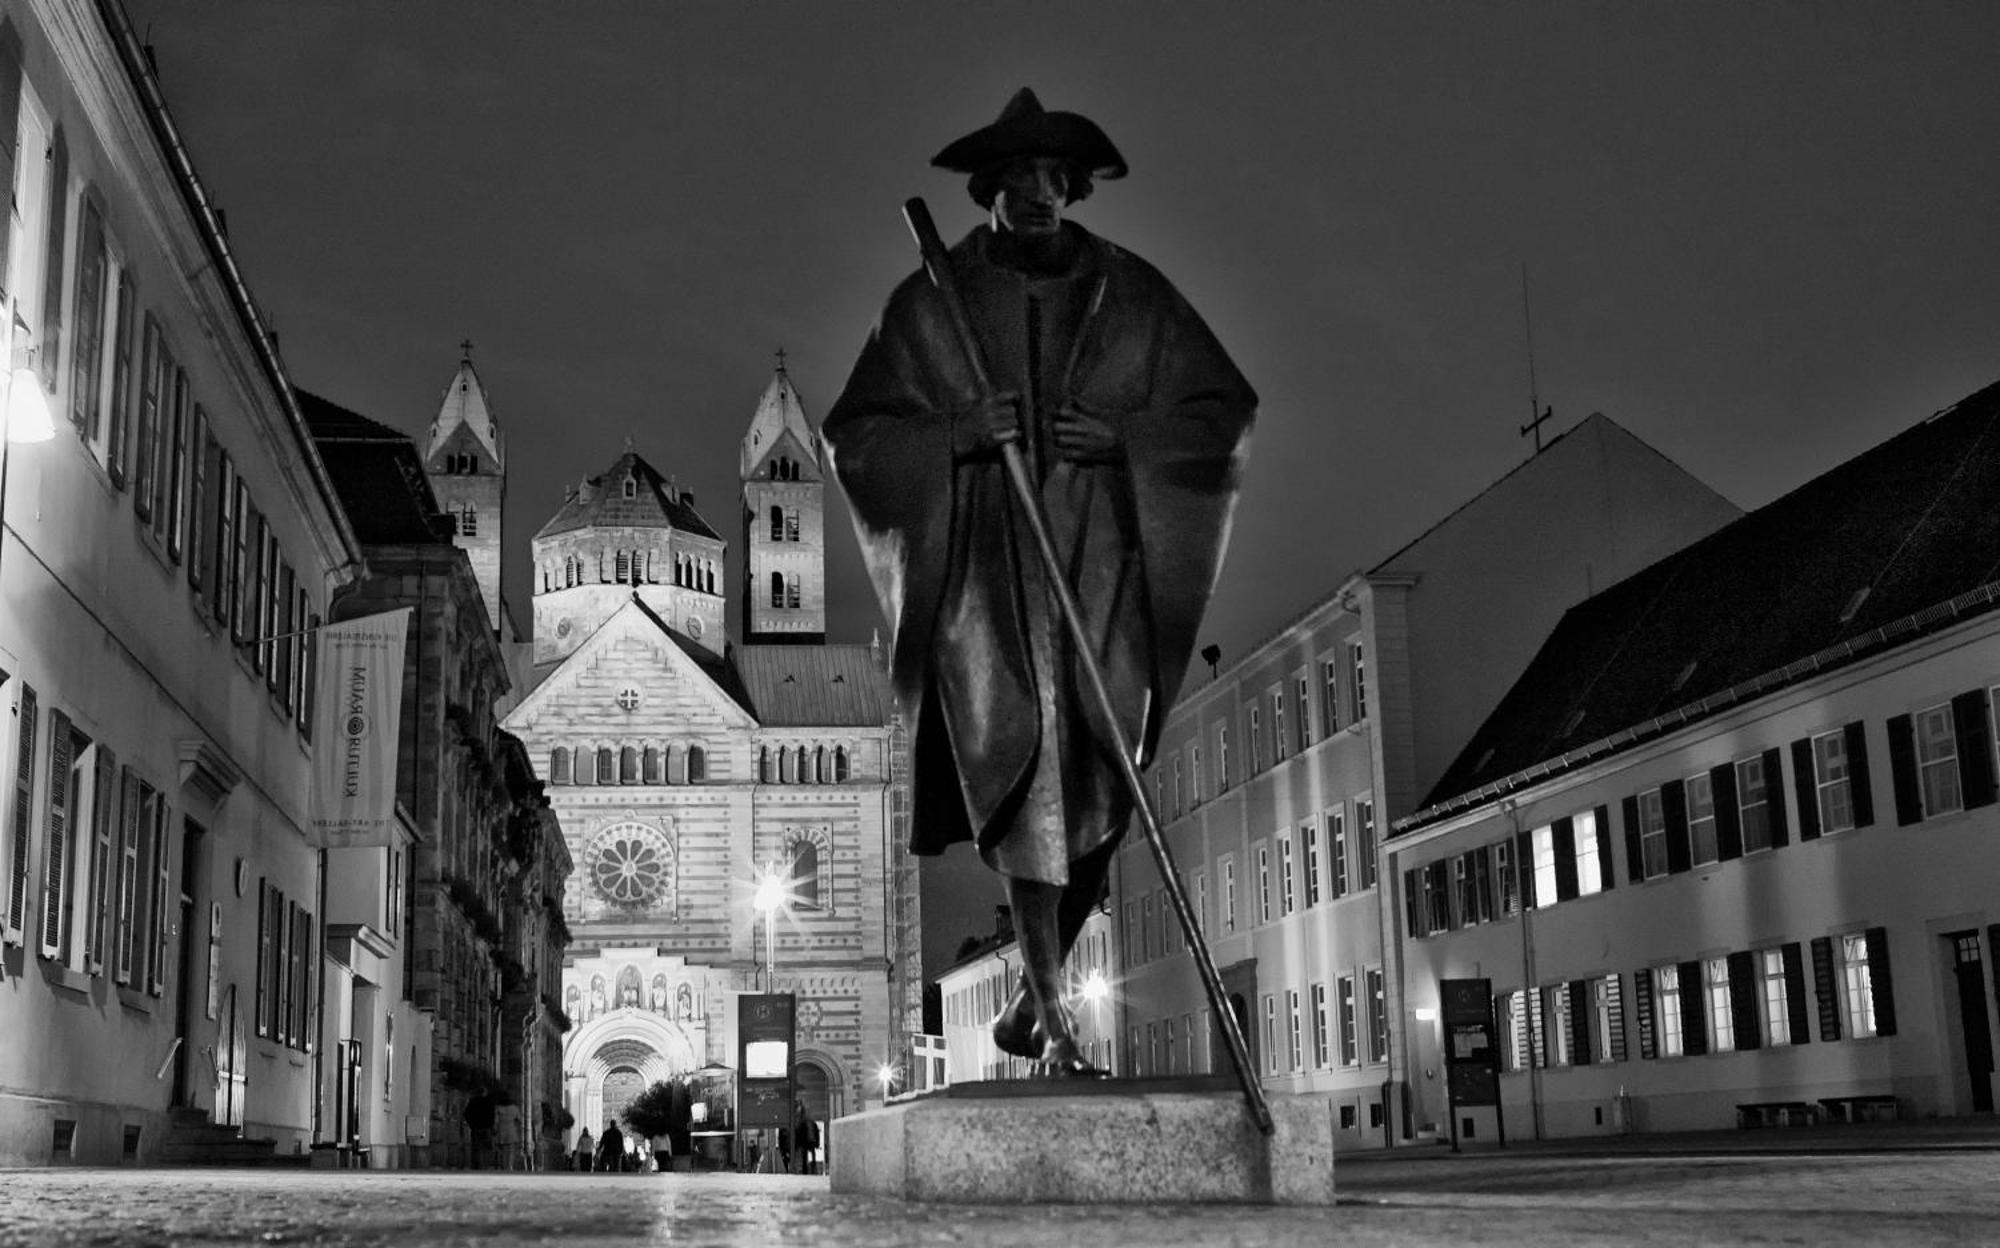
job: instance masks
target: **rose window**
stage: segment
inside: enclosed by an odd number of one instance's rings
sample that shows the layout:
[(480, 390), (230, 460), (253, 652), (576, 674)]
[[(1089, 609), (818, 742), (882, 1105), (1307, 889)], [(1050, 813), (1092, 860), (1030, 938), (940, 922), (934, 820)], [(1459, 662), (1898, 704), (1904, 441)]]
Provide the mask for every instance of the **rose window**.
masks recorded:
[(590, 864), (591, 878), (599, 894), (614, 905), (636, 908), (652, 905), (666, 893), (671, 881), (671, 849), (665, 838), (658, 830), (638, 824), (620, 824), (609, 829), (596, 840)]

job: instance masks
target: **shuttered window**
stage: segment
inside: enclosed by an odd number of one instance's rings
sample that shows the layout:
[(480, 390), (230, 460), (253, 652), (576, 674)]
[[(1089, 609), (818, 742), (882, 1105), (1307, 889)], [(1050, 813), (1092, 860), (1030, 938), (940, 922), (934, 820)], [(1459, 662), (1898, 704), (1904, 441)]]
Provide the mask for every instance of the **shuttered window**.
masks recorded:
[(62, 290), (66, 239), (68, 187), (68, 154), (66, 136), (58, 125), (49, 148), (48, 222), (41, 333), (38, 341), (40, 370), (48, 391), (53, 395), (60, 390), (59, 362), (62, 331)]
[(87, 440), (94, 444), (101, 434), (103, 413), (101, 380), (108, 287), (107, 248), (102, 216), (93, 196), (86, 193), (81, 202), (79, 243), (73, 298), (77, 332), (72, 354), (71, 385), (71, 416)]
[(140, 781), (127, 766), (122, 770), (119, 821), (118, 883), (113, 945), (114, 979), (121, 984), (129, 984), (134, 976), (136, 927), (144, 886), (141, 874)]
[(45, 863), (42, 897), (42, 925), (40, 949), (43, 956), (65, 962), (69, 957), (75, 852), (72, 818), (74, 799), (73, 761), (74, 742), (69, 720), (60, 710), (50, 709), (50, 747), (44, 841)]
[(87, 909), (86, 964), (92, 975), (101, 973), (106, 962), (108, 943), (113, 935), (112, 914), (116, 898), (114, 875), (118, 862), (114, 845), (117, 834), (117, 776), (115, 759), (111, 750), (100, 744), (90, 748), (91, 761), (87, 774), (91, 789), (89, 824), (91, 843), (90, 901)]
[[(16, 718), (16, 750), (12, 799), (7, 805), (8, 873), (3, 924), (6, 940), (21, 943), (24, 929), (32, 844), (32, 797), (38, 732), (37, 695), (31, 687), (21, 685)], [(6, 47), (0, 42), (0, 72), (6, 68)]]

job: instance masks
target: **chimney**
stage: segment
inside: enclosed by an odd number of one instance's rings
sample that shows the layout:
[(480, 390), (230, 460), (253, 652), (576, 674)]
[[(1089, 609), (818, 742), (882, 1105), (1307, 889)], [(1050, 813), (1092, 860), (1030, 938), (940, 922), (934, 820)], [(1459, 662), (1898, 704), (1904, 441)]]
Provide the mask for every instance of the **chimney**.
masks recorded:
[(692, 490), (687, 491), (683, 491), (680, 496), (682, 504), (687, 507), (693, 508), (695, 504), (695, 496)]

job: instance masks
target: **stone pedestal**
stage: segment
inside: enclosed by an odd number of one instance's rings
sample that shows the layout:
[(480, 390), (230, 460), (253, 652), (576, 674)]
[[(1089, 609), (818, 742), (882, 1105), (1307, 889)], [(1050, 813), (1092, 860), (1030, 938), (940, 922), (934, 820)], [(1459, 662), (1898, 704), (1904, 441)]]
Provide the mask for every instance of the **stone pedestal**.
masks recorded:
[(1156, 1080), (1027, 1081), (960, 1084), (924, 1097), (840, 1119), (831, 1124), (830, 1173), (832, 1191), (894, 1196), (910, 1200), (967, 1203), (1202, 1203), (1333, 1204), (1334, 1112), (1329, 1096), (1273, 1096), (1274, 1135), (1259, 1133), (1239, 1089), (1227, 1079), (1160, 1079)]

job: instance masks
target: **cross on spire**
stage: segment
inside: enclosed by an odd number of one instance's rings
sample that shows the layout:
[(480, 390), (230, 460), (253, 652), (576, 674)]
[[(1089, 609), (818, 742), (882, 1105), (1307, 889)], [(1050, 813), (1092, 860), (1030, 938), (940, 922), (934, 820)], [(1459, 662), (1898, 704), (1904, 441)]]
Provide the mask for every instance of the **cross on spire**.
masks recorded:
[(781, 346), (774, 351), (777, 363), (777, 371), (781, 373), (785, 372), (786, 368), (786, 350)]
[(1552, 406), (1544, 406), (1529, 423), (1522, 425), (1519, 430), (1520, 436), (1526, 436), (1532, 431), (1534, 437), (1536, 454), (1539, 454), (1543, 449), (1541, 425), (1552, 418)]
[(468, 337), (460, 342), (463, 361), (469, 363), (474, 344)]

